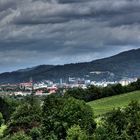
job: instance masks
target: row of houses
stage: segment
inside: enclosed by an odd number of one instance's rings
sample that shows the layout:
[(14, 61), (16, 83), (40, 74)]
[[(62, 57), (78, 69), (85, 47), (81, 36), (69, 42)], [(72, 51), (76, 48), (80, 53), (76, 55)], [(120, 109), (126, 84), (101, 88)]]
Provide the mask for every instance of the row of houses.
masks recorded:
[(33, 82), (31, 81), (18, 84), (13, 84), (1, 85), (0, 87), (0, 91), (4, 91), (5, 91), (6, 94), (13, 95), (13, 94), (17, 96), (17, 95), (21, 95), (24, 96), (28, 95), (32, 93), (39, 96), (44, 95), (54, 94), (55, 93), (61, 88), (65, 89), (65, 90), (69, 88), (77, 88), (79, 87), (85, 89), (90, 85), (100, 86), (103, 87), (107, 87), (105, 86), (119, 83), (123, 86), (125, 86), (133, 82), (137, 81), (137, 78), (133, 78), (123, 79), (119, 81), (111, 82), (107, 81), (103, 81), (99, 82), (87, 80), (85, 81), (82, 79), (81, 81), (78, 79), (80, 82), (75, 82), (72, 78), (68, 80), (72, 82), (70, 83), (63, 83), (63, 82), (61, 79), (61, 83), (54, 83), (51, 81), (44, 81), (33, 84)]

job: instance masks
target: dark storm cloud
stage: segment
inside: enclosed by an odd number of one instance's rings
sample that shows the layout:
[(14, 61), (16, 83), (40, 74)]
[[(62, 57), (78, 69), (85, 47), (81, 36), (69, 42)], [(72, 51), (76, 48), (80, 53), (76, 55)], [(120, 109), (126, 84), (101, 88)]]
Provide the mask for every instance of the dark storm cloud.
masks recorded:
[(0, 3), (0, 12), (8, 9), (11, 8), (15, 9), (17, 4), (15, 0), (15, 2), (12, 0), (1, 0)]
[[(43, 0), (41, 1), (48, 2), (52, 2), (65, 3), (78, 3), (85, 2), (85, 3), (89, 1), (92, 1), (90, 0)], [(39, 1), (37, 0), (32, 0), (35, 1)]]
[(17, 0), (0, 0), (0, 65), (4, 67), (0, 71), (9, 70), (29, 66), (46, 63), (53, 64), (60, 64), (72, 62), (89, 61), (95, 59), (112, 55), (121, 51), (127, 50), (133, 48), (137, 48), (140, 43), (140, 0), (71, 0), (23, 0), (21, 1)]
[[(140, 11), (140, 1), (134, 0), (133, 1), (127, 0), (121, 0), (117, 1), (111, 0), (90, 0), (83, 3), (83, 1), (78, 1), (78, 0), (74, 2), (72, 1), (66, 1), (65, 5), (63, 0), (63, 2), (58, 0), (54, 0), (50, 3), (51, 2), (42, 1), (38, 1), (30, 2), (26, 8), (21, 6), (21, 10), (18, 16), (15, 17), (14, 22), (16, 24), (44, 24), (53, 23), (53, 24), (57, 23), (61, 23), (69, 21), (76, 19), (83, 19), (95, 18), (95, 20), (103, 21), (107, 21), (110, 25), (112, 23), (114, 26), (118, 18), (118, 24), (128, 24), (130, 19), (130, 23), (139, 23), (139, 19), (138, 14)], [(128, 18), (130, 17), (134, 18), (132, 19)]]

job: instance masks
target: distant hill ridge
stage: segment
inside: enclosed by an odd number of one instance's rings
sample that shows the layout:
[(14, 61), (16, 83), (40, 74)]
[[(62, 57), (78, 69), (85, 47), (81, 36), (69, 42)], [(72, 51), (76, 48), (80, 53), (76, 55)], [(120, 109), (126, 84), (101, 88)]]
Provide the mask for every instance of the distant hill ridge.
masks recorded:
[(110, 57), (96, 60), (90, 62), (70, 64), (60, 65), (42, 65), (31, 68), (24, 69), (12, 72), (8, 72), (0, 74), (0, 83), (17, 83), (25, 81), (28, 81), (30, 77), (32, 77), (34, 81), (49, 80), (57, 81), (61, 78), (66, 81), (69, 77), (73, 77), (89, 79), (98, 81), (101, 80), (108, 80), (112, 81), (121, 79), (125, 77), (133, 78), (134, 77), (140, 77), (140, 49), (134, 49), (132, 50), (126, 51)]

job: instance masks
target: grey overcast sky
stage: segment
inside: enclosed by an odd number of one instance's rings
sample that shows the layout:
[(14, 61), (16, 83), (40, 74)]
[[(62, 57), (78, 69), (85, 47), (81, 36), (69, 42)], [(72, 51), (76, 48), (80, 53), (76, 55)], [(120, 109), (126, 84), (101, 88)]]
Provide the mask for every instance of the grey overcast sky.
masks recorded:
[(139, 48), (140, 42), (140, 0), (0, 0), (0, 72), (9, 71), (33, 66), (41, 64), (61, 64), (88, 61), (113, 55), (119, 52), (135, 48)]

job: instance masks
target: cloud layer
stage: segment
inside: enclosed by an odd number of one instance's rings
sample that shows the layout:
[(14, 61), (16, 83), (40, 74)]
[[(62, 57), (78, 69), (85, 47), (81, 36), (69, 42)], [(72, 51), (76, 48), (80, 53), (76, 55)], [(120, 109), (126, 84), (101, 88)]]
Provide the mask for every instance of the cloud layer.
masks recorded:
[(21, 0), (23, 1), (15, 0), (0, 0), (0, 64), (1, 66), (0, 71), (7, 71), (20, 68), (27, 67), (39, 64), (61, 64), (75, 62), (87, 61), (112, 55), (121, 51), (127, 50), (133, 48), (138, 48), (140, 43), (140, 0), (71, 0)]

